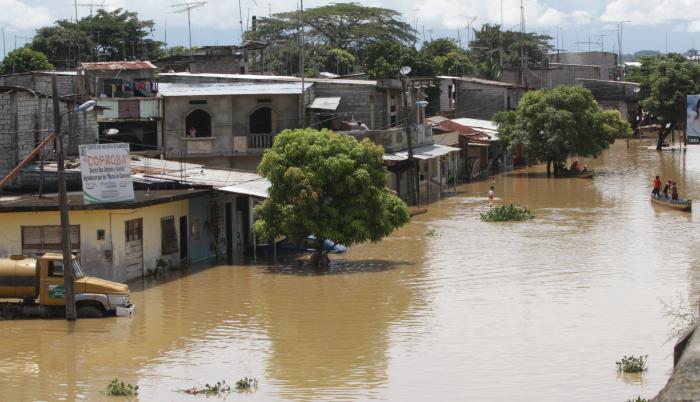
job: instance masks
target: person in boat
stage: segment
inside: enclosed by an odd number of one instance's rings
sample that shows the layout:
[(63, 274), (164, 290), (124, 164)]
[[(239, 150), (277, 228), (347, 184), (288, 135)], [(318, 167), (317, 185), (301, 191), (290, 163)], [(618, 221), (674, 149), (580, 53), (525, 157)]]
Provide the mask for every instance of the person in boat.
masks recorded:
[(571, 167), (571, 171), (575, 173), (578, 173), (580, 170), (579, 164), (578, 160), (576, 160), (572, 163)]
[(584, 165), (582, 172), (582, 173), (586, 173), (588, 172), (588, 168), (587, 165)]
[(652, 195), (658, 197), (660, 196), (661, 186), (661, 182), (659, 176), (656, 176), (655, 180), (653, 182), (653, 186)]
[(671, 180), (667, 180), (666, 184), (664, 185), (662, 193), (663, 193), (663, 197), (667, 199), (669, 198), (669, 194), (668, 194), (671, 188)]
[(679, 198), (678, 193), (678, 189), (675, 181), (673, 182), (672, 183), (671, 189), (672, 195), (672, 200), (674, 201), (678, 201)]

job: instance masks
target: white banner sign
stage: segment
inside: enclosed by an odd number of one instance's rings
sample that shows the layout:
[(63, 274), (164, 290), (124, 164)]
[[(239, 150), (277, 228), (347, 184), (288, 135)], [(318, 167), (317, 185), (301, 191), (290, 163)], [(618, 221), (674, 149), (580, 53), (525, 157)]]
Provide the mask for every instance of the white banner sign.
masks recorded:
[(134, 200), (134, 194), (130, 163), (129, 144), (123, 143), (114, 143), (112, 144), (98, 144), (80, 145), (80, 159), (84, 200), (85, 204), (91, 204), (130, 201)]

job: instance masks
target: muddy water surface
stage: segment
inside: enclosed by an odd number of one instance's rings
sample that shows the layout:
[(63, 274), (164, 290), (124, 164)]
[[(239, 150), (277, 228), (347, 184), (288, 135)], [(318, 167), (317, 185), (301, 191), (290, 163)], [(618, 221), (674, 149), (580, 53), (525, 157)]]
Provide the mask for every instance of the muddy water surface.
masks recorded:
[[(585, 162), (596, 169), (596, 179), (545, 179), (539, 167), (495, 177), (496, 194), (504, 201), (527, 205), (538, 216), (531, 223), (487, 224), (479, 221), (479, 213), (489, 208), (485, 196), (492, 180), (460, 186), (457, 194), (429, 206), (429, 213), (415, 218), (414, 222), (380, 243), (352, 247), (328, 275), (313, 275), (284, 266), (272, 268), (262, 263), (195, 269), (188, 275), (173, 274), (167, 279), (131, 284), (137, 309), (135, 317), (77, 321), (45, 320), (0, 322), (0, 400), (101, 400), (106, 384), (115, 377), (140, 386), (140, 400), (202, 400), (175, 390), (226, 380), (230, 383), (245, 376), (258, 378), (260, 385), (257, 394), (229, 396), (230, 400), (297, 400), (350, 401), (371, 399), (400, 401), (449, 400), (498, 401), (621, 401), (639, 396), (652, 397), (664, 386), (672, 365), (669, 318), (664, 315), (662, 304), (697, 299), (700, 270), (700, 217), (652, 206), (647, 199), (653, 174), (676, 179), (683, 194), (700, 200), (700, 148), (690, 148), (686, 154), (666, 153), (660, 156), (632, 142), (629, 150), (620, 142), (596, 161)], [(615, 374), (615, 361), (626, 354), (649, 354), (649, 371), (641, 377), (623, 377)]]

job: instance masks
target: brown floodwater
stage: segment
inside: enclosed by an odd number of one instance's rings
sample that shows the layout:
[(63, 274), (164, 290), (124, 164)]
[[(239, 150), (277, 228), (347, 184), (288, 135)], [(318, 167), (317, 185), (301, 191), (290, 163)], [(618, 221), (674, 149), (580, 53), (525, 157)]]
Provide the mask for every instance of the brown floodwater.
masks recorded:
[[(227, 396), (231, 400), (355, 401), (360, 400), (422, 401), (426, 400), (517, 401), (617, 401), (654, 395), (664, 386), (672, 366), (671, 323), (662, 306), (698, 299), (700, 268), (700, 217), (651, 205), (648, 198), (653, 175), (676, 179), (682, 194), (700, 200), (700, 147), (690, 147), (686, 153), (655, 153), (632, 141), (629, 149), (620, 141), (597, 160), (584, 162), (596, 169), (596, 179), (544, 179), (540, 166), (495, 177), (496, 197), (531, 208), (537, 219), (524, 223), (489, 224), (479, 221), (479, 214), (488, 209), (487, 189), (495, 179), (460, 186), (457, 193), (429, 206), (429, 212), (378, 244), (355, 245), (345, 257), (335, 259), (331, 274), (315, 275), (291, 266), (256, 263), (196, 269), (162, 279), (131, 283), (136, 311), (134, 317), (66, 322), (62, 320), (0, 321), (0, 400), (102, 400), (105, 387), (113, 377), (140, 386), (139, 400), (205, 400), (176, 391), (225, 379), (230, 384), (243, 377), (257, 377), (260, 389), (254, 394)], [(649, 371), (639, 377), (618, 376), (614, 362), (627, 354), (648, 354)]]

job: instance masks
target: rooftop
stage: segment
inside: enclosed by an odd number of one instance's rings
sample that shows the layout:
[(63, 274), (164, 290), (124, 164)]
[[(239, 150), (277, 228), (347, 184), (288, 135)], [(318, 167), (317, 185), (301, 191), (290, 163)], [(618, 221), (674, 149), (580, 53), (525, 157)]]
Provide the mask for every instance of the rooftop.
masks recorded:
[(149, 61), (113, 61), (109, 62), (85, 62), (81, 63), (81, 67), (86, 70), (101, 71), (124, 70), (137, 70), (150, 69), (155, 70), (156, 66)]
[(490, 85), (503, 87), (510, 88), (517, 88), (518, 86), (514, 84), (506, 83), (498, 81), (489, 80), (473, 77), (466, 77), (444, 76), (438, 76), (437, 79), (448, 79), (475, 83), (485, 85)]
[[(181, 190), (153, 190), (149, 192), (145, 191), (135, 191), (135, 201), (104, 204), (84, 204), (83, 192), (72, 192), (68, 193), (68, 205), (70, 210), (94, 210), (117, 209), (132, 209), (187, 199), (207, 194), (210, 190), (179, 189)], [(40, 198), (36, 195), (18, 195), (14, 196), (8, 195), (0, 197), (0, 213), (15, 212), (58, 211), (58, 194), (45, 194)]]
[[(167, 77), (190, 77), (213, 78), (217, 78), (247, 81), (272, 81), (295, 82), (300, 82), (302, 78), (291, 76), (263, 75), (241, 74), (200, 73), (176, 72), (171, 73), (164, 73), (158, 74), (158, 76)], [(341, 84), (350, 84), (376, 86), (379, 83), (375, 80), (341, 79), (306, 78), (305, 82), (319, 82)]]
[[(272, 95), (301, 94), (302, 92), (300, 83), (250, 83), (235, 82), (229, 83), (192, 84), (188, 83), (158, 83), (158, 91), (160, 95), (168, 97), (185, 96), (201, 96), (234, 95)], [(305, 83), (303, 88), (307, 89), (314, 83)]]

